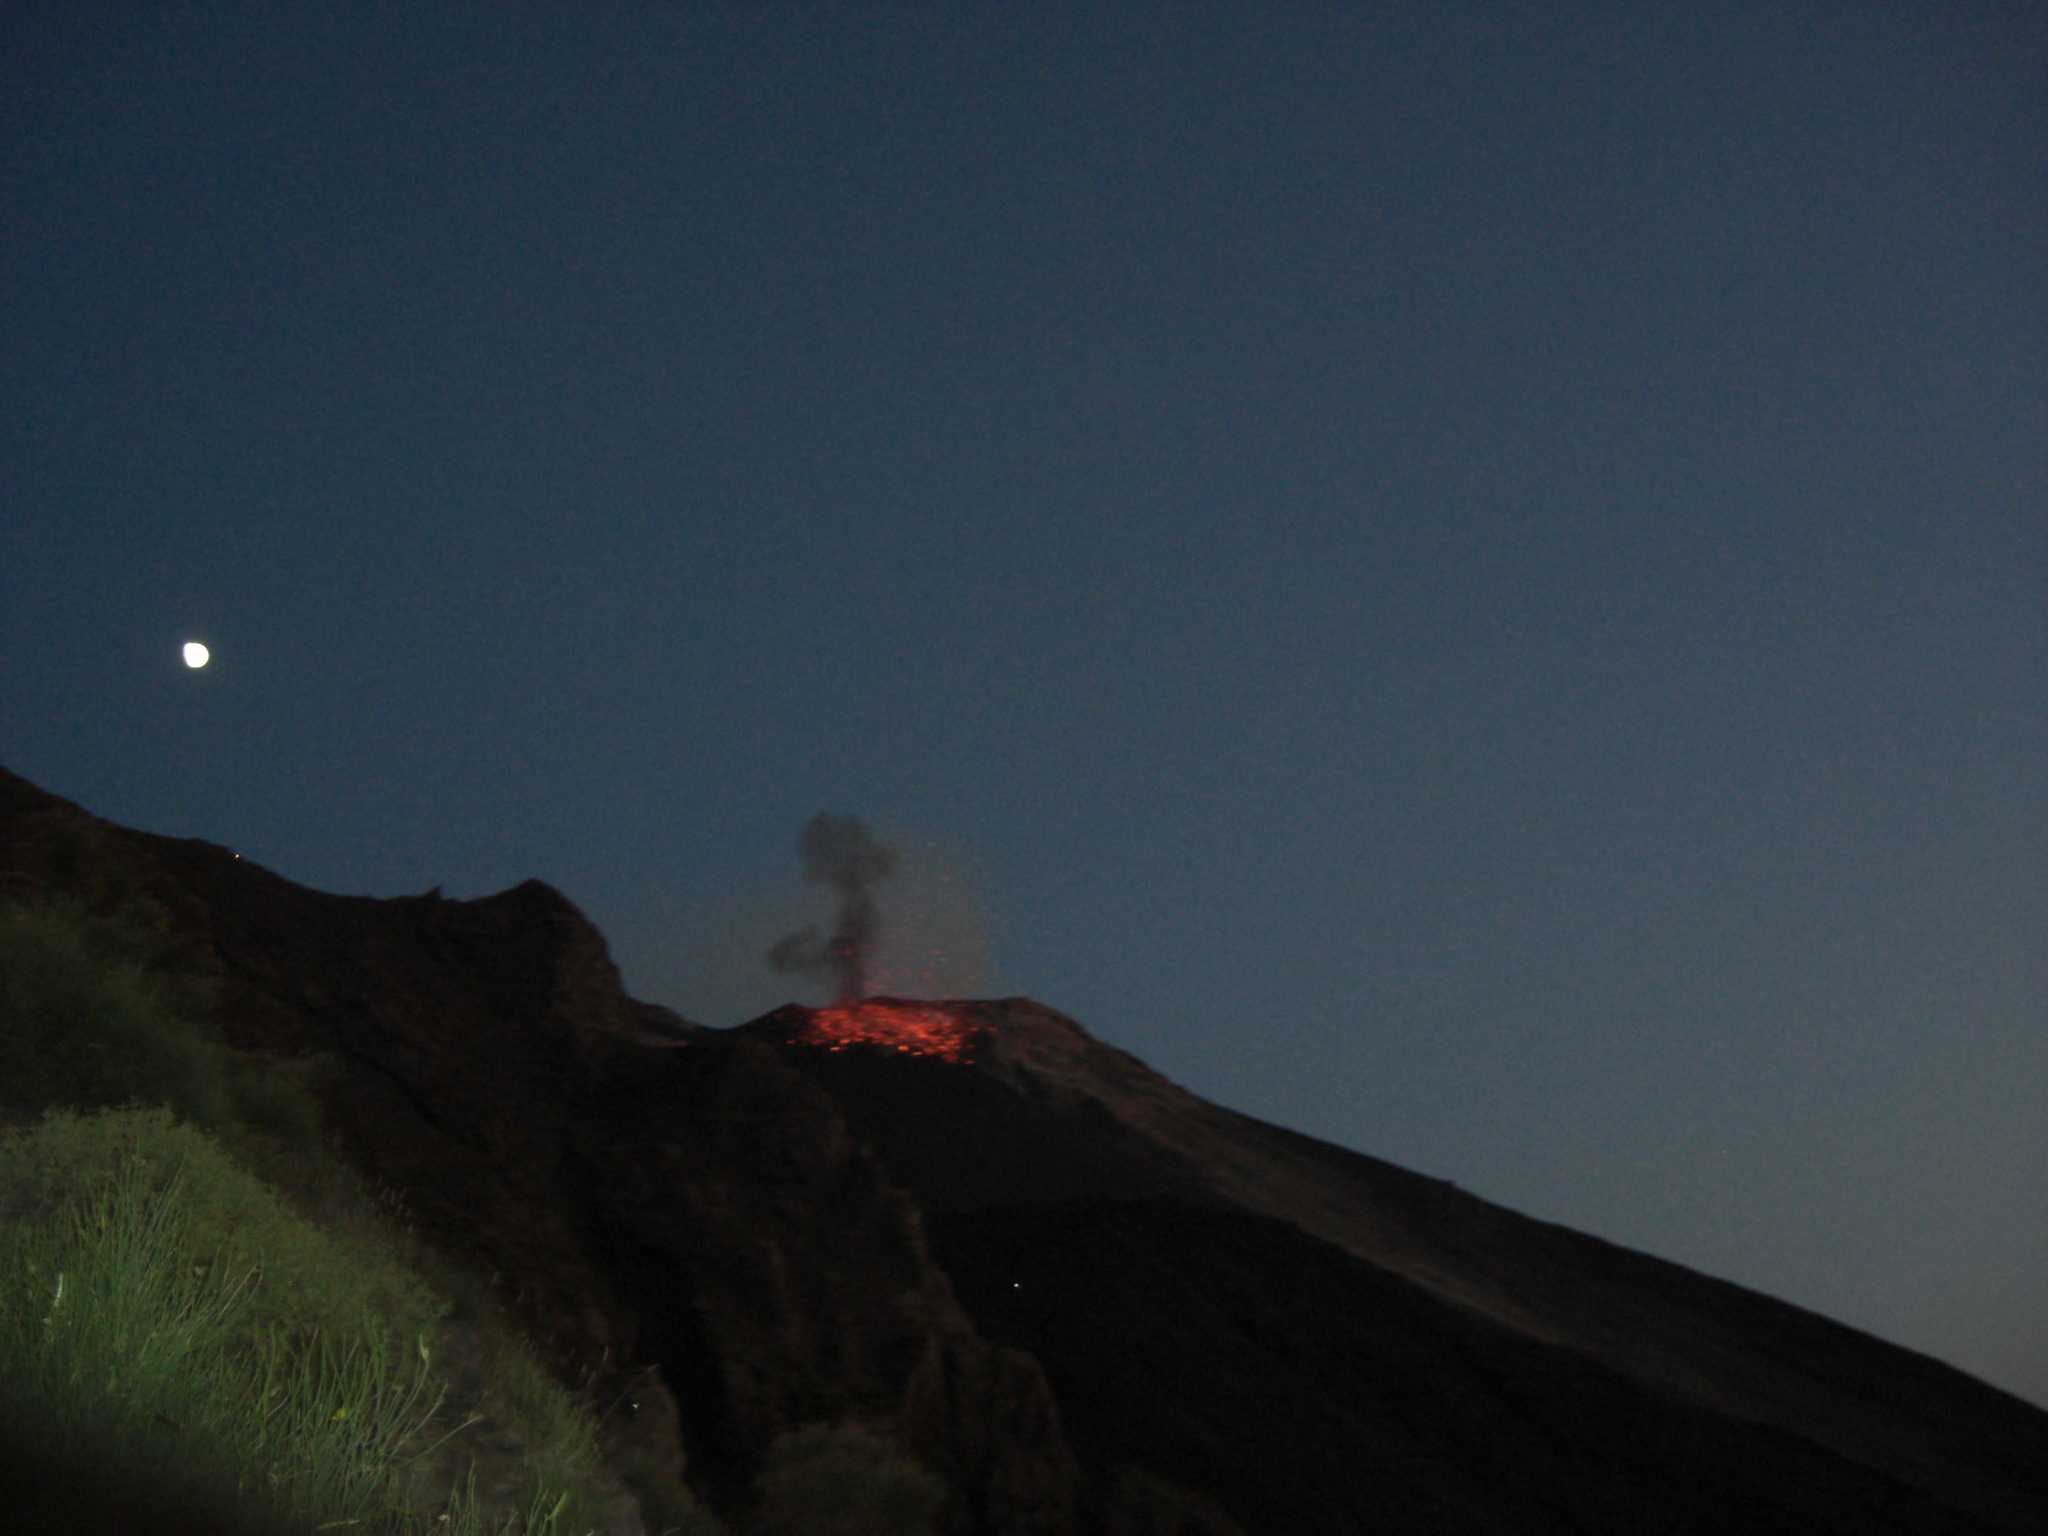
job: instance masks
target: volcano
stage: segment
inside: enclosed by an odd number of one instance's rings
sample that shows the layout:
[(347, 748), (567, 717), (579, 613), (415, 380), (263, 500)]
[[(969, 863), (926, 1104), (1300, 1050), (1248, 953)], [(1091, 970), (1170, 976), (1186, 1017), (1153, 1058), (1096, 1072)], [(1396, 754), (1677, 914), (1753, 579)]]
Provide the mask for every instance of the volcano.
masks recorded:
[[(191, 980), (226, 1051), (317, 1085), (325, 1151), (375, 1186), (403, 1192), (417, 1238), (488, 1281), (563, 1378), (608, 1401), (629, 1387), (642, 1412), (608, 1431), (607, 1452), (698, 1496), (745, 1532), (752, 1481), (777, 1437), (803, 1424), (856, 1419), (908, 1449), (945, 1484), (945, 1536), (1261, 1536), (1282, 1532), (2037, 1533), (2048, 1528), (2048, 1415), (1960, 1372), (1780, 1301), (1486, 1202), (1445, 1182), (1242, 1115), (1189, 1093), (1052, 1008), (1026, 998), (968, 1001), (853, 998), (712, 1030), (626, 996), (599, 934), (564, 896), (535, 881), (481, 900), (345, 898), (305, 889), (215, 844), (123, 829), (0, 770), (0, 897), (146, 916), (167, 974)], [(615, 1536), (655, 1529), (624, 1508), (595, 1527)]]
[(925, 1210), (936, 1254), (981, 1332), (1044, 1363), (1076, 1445), (1102, 1465), (1139, 1465), (1205, 1494), (1244, 1531), (1944, 1531), (2033, 1529), (2048, 1510), (2048, 1417), (1964, 1374), (1783, 1302), (1489, 1203), (1444, 1182), (1237, 1113), (1194, 1096), (1042, 1003), (1019, 999), (938, 1004), (876, 1001), (858, 1026), (839, 1010), (782, 1009), (740, 1031), (775, 1043), (820, 1086)]

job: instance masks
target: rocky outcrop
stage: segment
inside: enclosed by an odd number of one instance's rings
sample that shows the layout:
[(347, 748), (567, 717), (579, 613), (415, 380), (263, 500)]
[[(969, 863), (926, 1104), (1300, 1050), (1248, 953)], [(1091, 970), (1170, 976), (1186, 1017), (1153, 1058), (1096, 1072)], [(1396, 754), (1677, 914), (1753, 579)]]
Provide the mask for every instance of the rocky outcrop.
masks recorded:
[(927, 1250), (920, 1212), (850, 1132), (832, 1100), (767, 1045), (722, 1037), (712, 1044), (675, 1050), (605, 1083), (589, 1102), (588, 1131), (569, 1151), (589, 1192), (593, 1246), (643, 1328), (636, 1352), (661, 1367), (678, 1391), (689, 1444), (711, 1492), (731, 1496), (751, 1474), (761, 1447), (795, 1424), (852, 1416), (894, 1423), (920, 1457), (971, 1498), (958, 1515), (974, 1529), (1047, 1533), (1071, 1530), (1074, 1472), (1048, 1388), (1036, 1363), (987, 1344), (973, 1330)]

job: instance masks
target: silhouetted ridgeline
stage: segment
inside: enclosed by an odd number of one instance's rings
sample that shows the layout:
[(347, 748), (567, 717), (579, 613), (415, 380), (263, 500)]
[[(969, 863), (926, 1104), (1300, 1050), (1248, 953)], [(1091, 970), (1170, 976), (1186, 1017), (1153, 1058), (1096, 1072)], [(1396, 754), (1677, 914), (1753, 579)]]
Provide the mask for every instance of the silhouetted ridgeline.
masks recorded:
[(71, 897), (155, 930), (160, 959), (234, 1049), (317, 1083), (328, 1152), (399, 1192), (419, 1232), (503, 1298), (568, 1383), (641, 1404), (609, 1444), (746, 1527), (749, 1489), (777, 1437), (805, 1423), (857, 1419), (907, 1448), (946, 1484), (943, 1529), (958, 1533), (1231, 1532), (2026, 1532), (2048, 1531), (2048, 1416), (1961, 1373), (1769, 1298), (1493, 1206), (1436, 1181), (1197, 1100), (1051, 1010), (1023, 999), (822, 1014), (787, 1008), (738, 1030), (706, 1030), (625, 997), (601, 937), (564, 897), (535, 881), (483, 900), (345, 898), (306, 890), (212, 844), (123, 830), (0, 771), (0, 898)]

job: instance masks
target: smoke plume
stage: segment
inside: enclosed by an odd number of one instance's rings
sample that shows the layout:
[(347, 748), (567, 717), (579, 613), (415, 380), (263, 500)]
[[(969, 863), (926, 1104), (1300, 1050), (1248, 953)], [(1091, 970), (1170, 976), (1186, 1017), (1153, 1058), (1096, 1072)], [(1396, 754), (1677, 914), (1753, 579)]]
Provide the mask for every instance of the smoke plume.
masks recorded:
[(821, 938), (816, 927), (808, 926), (785, 936), (768, 949), (767, 964), (775, 971), (832, 981), (837, 1001), (854, 1001), (868, 995), (868, 968), (878, 936), (881, 919), (870, 888), (893, 875), (899, 859), (896, 850), (876, 839), (860, 818), (820, 813), (806, 822), (798, 844), (806, 880), (831, 888), (838, 900), (837, 918), (830, 938)]

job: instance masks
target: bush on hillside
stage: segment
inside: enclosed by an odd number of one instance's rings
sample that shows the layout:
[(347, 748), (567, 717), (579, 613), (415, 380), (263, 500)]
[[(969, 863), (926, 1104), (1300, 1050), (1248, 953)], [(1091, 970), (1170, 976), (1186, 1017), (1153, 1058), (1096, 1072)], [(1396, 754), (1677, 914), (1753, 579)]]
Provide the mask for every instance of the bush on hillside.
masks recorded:
[(0, 1119), (24, 1124), (46, 1109), (92, 1110), (126, 1105), (163, 1106), (214, 1136), (242, 1162), (284, 1185), (297, 1201), (347, 1201), (353, 1192), (327, 1154), (313, 1080), (328, 1064), (323, 1058), (283, 1059), (237, 1053), (220, 1041), (204, 1011), (205, 990), (167, 975), (161, 963), (168, 940), (135, 921), (95, 918), (80, 904), (58, 899), (34, 905), (0, 906)]
[[(34, 905), (0, 903), (0, 1302), (39, 1327), (65, 1262), (69, 1303), (83, 1295), (77, 1261), (49, 1261), (60, 1238), (76, 1253), (78, 1201), (95, 1223), (118, 1207), (155, 1211), (144, 1247), (173, 1241), (186, 1254), (174, 1272), (196, 1283), (234, 1287), (233, 1328), (221, 1351), (277, 1370), (319, 1361), (322, 1347), (344, 1351), (332, 1363), (356, 1374), (413, 1370), (420, 1340), (441, 1333), (468, 1396), (449, 1424), (476, 1410), (496, 1451), (485, 1495), (495, 1511), (516, 1494), (502, 1475), (512, 1457), (526, 1463), (537, 1505), (518, 1522), (535, 1532), (580, 1517), (585, 1504), (556, 1505), (561, 1488), (585, 1488), (596, 1474), (597, 1442), (589, 1408), (548, 1374), (511, 1321), (485, 1306), (483, 1279), (413, 1236), (394, 1191), (368, 1188), (325, 1144), (316, 1087), (338, 1064), (333, 1055), (283, 1059), (228, 1049), (210, 1024), (203, 987), (183, 983), (190, 961), (163, 961), (159, 929), (96, 917), (78, 902), (38, 900)], [(664, 1492), (670, 1505), (649, 1529), (698, 1536), (719, 1530), (706, 1511), (650, 1475), (635, 1492)], [(26, 1381), (0, 1382), (0, 1409), (10, 1400), (33, 1420), (46, 1419)], [(184, 1453), (165, 1452), (169, 1413), (150, 1455), (174, 1465)], [(187, 1310), (156, 1278), (155, 1306)], [(0, 1490), (28, 1473), (0, 1458)], [(414, 1487), (442, 1470), (426, 1460), (415, 1465)], [(458, 1326), (442, 1296), (469, 1300)], [(113, 1270), (140, 1278), (146, 1271), (125, 1258)], [(105, 1437), (78, 1440), (87, 1455)]]
[[(0, 1132), (0, 1449), (29, 1447), (27, 1466), (0, 1465), (11, 1517), (30, 1507), (57, 1511), (88, 1490), (109, 1510), (148, 1512), (137, 1530), (279, 1530), (359, 1524), (385, 1532), (482, 1533), (475, 1480), (462, 1481), (464, 1417), (446, 1412), (432, 1327), (441, 1309), (430, 1291), (379, 1247), (310, 1226), (205, 1135), (159, 1109), (121, 1109), (89, 1117), (56, 1111), (33, 1127)], [(595, 1441), (567, 1394), (523, 1361), (530, 1375), (513, 1394), (527, 1412), (500, 1422), (530, 1449), (532, 1481), (525, 1513), (488, 1530), (546, 1536), (578, 1511)]]
[(16, 1118), (52, 1105), (89, 1109), (134, 1102), (167, 1105), (197, 1123), (218, 1124), (230, 1117), (230, 1095), (220, 1050), (202, 1024), (172, 1007), (165, 985), (137, 954), (145, 945), (139, 936), (91, 918), (78, 906), (63, 902), (0, 906), (0, 1107)]
[(262, 1278), (247, 1302), (248, 1322), (257, 1329), (280, 1323), (344, 1338), (360, 1331), (365, 1315), (384, 1319), (394, 1345), (406, 1348), (444, 1316), (445, 1306), (395, 1254), (362, 1236), (350, 1241), (305, 1221), (213, 1139), (162, 1108), (130, 1108), (86, 1116), (63, 1110), (49, 1112), (34, 1126), (0, 1136), (0, 1221), (48, 1224), (79, 1191), (101, 1188), (117, 1174), (140, 1180), (143, 1195), (157, 1195), (178, 1181), (184, 1229), (207, 1265), (258, 1267)]
[(285, 1529), (317, 1514), (355, 1515), (381, 1501), (397, 1455), (419, 1437), (433, 1411), (423, 1339), (417, 1366), (388, 1347), (382, 1325), (361, 1313), (344, 1333), (325, 1333), (289, 1310), (304, 1291), (288, 1282), (265, 1300), (266, 1241), (288, 1236), (291, 1218), (238, 1168), (201, 1135), (159, 1111), (126, 1110), (84, 1120), (61, 1114), (0, 1139), (0, 1197), (9, 1215), (0, 1229), (0, 1421), (11, 1444), (31, 1446), (34, 1462), (67, 1470), (41, 1494), (47, 1500), (119, 1490), (140, 1515), (160, 1499), (200, 1522), (213, 1510), (221, 1526)]

